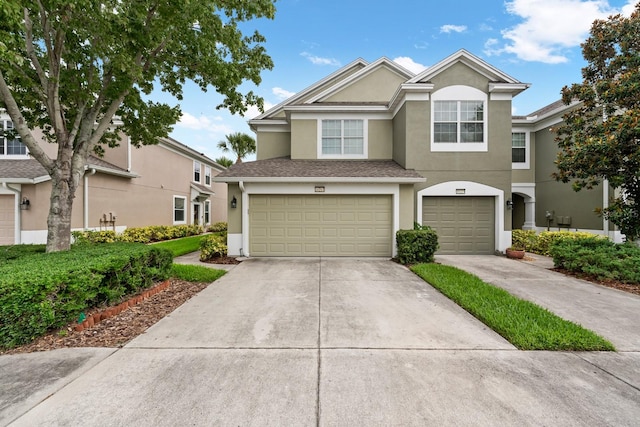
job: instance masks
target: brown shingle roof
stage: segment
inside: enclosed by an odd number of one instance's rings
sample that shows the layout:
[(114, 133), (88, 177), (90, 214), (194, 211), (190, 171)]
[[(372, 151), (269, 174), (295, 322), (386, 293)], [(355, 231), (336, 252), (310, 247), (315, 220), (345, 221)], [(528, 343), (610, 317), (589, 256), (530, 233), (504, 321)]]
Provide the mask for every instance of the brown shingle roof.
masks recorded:
[[(27, 159), (0, 159), (0, 178), (13, 179), (34, 179), (48, 176), (47, 172), (41, 164), (36, 160), (32, 158)], [(125, 169), (119, 167), (94, 156), (90, 156), (87, 163), (89, 167), (96, 166), (117, 172), (128, 173)]]
[(392, 160), (293, 160), (288, 157), (279, 158), (240, 163), (232, 165), (229, 169), (216, 176), (214, 180), (225, 182), (231, 182), (239, 179), (262, 178), (266, 181), (270, 178), (324, 178), (343, 179), (347, 182), (351, 179), (373, 179), (380, 182), (402, 180), (409, 182), (421, 182), (426, 180), (414, 170), (404, 168)]

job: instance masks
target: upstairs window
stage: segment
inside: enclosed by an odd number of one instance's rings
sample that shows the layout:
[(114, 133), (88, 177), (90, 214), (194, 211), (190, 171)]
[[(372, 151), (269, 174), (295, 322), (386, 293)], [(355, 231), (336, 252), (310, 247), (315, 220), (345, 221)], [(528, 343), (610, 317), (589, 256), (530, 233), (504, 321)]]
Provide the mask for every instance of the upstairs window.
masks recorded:
[(196, 161), (194, 161), (194, 171), (193, 178), (194, 182), (200, 183), (201, 167), (201, 166), (200, 162)]
[(209, 166), (205, 166), (205, 185), (210, 186), (211, 184), (211, 169)]
[(25, 156), (27, 152), (26, 146), (21, 141), (19, 136), (14, 133), (14, 129), (13, 122), (9, 120), (0, 121), (0, 156)]
[(514, 130), (512, 133), (512, 141), (511, 145), (512, 149), (512, 169), (530, 169), (530, 158), (529, 137), (528, 132), (521, 130)]
[(434, 106), (435, 110), (434, 117), (434, 143), (484, 143), (484, 103), (481, 101), (435, 101)]
[(488, 152), (487, 131), (488, 127), (487, 118), (488, 94), (470, 86), (455, 85), (442, 88), (432, 94), (431, 111), (431, 151), (440, 152)]
[(330, 158), (366, 158), (366, 125), (365, 120), (359, 119), (325, 119), (321, 120), (320, 131), (320, 144), (319, 157)]

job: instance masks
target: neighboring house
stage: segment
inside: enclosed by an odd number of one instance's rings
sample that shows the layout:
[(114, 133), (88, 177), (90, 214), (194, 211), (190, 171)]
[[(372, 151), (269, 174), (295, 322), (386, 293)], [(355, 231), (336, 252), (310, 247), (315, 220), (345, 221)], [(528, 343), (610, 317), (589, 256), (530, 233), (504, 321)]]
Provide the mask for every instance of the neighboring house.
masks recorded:
[[(124, 134), (119, 147), (106, 149), (104, 158), (90, 157), (85, 169), (85, 175), (76, 193), (72, 216), (72, 229), (111, 230), (121, 231), (128, 227), (156, 225), (199, 224), (206, 225), (219, 221), (226, 221), (227, 185), (212, 182), (212, 178), (226, 169), (210, 158), (170, 138), (161, 138), (157, 145), (133, 148)], [(18, 139), (0, 137), (0, 245), (46, 242), (48, 212), (51, 187), (50, 178), (42, 166), (34, 159), (30, 157), (26, 148)], [(10, 118), (5, 114), (0, 116), (0, 123), (4, 129), (13, 127)], [(49, 156), (55, 156), (57, 144), (42, 144)]]
[[(544, 209), (554, 210), (553, 215), (572, 216), (572, 226), (591, 228), (593, 218), (564, 209), (563, 202), (571, 186), (550, 182), (554, 138), (548, 131), (550, 113), (539, 113), (536, 118), (515, 118), (512, 128), (512, 97), (530, 87), (462, 49), (417, 75), (384, 57), (371, 63), (358, 59), (248, 122), (257, 135), (257, 160), (234, 165), (213, 180), (228, 183), (228, 243), (230, 255), (267, 256), (395, 256), (395, 231), (412, 228), (415, 222), (433, 227), (439, 233), (440, 254), (489, 254), (504, 250), (511, 245), (512, 215), (516, 227), (539, 228), (546, 225)], [(535, 170), (535, 165), (544, 163), (546, 169)], [(571, 201), (582, 196), (572, 195)]]

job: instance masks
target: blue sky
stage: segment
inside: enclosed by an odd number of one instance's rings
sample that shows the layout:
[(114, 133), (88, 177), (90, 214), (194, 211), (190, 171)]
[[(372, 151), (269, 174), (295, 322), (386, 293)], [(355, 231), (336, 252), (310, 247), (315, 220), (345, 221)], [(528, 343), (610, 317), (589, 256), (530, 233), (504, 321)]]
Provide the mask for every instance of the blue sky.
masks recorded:
[[(579, 44), (587, 38), (592, 21), (617, 13), (630, 14), (638, 0), (523, 0), (503, 1), (451, 0), (447, 2), (434, 2), (422, 0), (397, 0), (392, 2), (364, 0), (277, 0), (275, 20), (255, 20), (242, 25), (248, 33), (256, 29), (267, 38), (266, 48), (274, 63), (273, 70), (263, 72), (260, 86), (244, 85), (244, 89), (252, 89), (265, 99), (265, 110), (360, 57), (370, 62), (384, 56), (416, 72), (436, 63), (463, 47), (514, 78), (533, 86), (513, 99), (514, 114), (528, 114), (560, 98), (562, 86), (581, 81), (581, 69), (584, 65)], [(230, 115), (227, 110), (215, 110), (221, 99), (213, 90), (203, 93), (194, 84), (187, 84), (181, 107), (183, 115), (170, 136), (213, 158), (223, 155), (215, 145), (229, 133), (238, 131), (252, 134), (246, 121), (260, 113), (252, 107), (244, 117)], [(174, 105), (178, 102), (157, 93), (151, 97)]]

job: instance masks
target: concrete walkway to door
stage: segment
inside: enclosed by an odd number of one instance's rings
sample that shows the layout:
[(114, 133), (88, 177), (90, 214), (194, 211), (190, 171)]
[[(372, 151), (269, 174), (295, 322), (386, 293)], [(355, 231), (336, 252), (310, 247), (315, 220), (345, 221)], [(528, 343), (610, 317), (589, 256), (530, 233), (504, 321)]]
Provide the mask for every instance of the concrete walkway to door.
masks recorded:
[[(0, 421), (15, 420), (14, 425), (134, 425), (138, 426), (191, 425), (254, 426), (457, 425), (635, 425), (640, 417), (640, 378), (634, 375), (640, 365), (640, 354), (523, 352), (516, 349), (405, 268), (387, 260), (310, 258), (306, 259), (250, 259), (241, 264), (122, 349), (111, 351), (63, 385), (59, 381), (53, 389), (33, 390), (45, 398)], [(0, 372), (18, 364), (32, 363), (32, 373), (39, 361), (21, 356), (1, 356)]]

